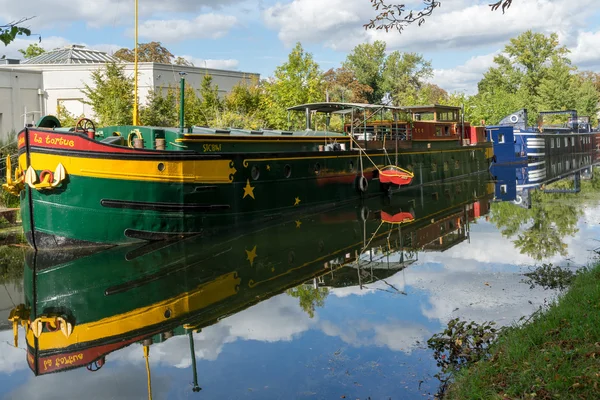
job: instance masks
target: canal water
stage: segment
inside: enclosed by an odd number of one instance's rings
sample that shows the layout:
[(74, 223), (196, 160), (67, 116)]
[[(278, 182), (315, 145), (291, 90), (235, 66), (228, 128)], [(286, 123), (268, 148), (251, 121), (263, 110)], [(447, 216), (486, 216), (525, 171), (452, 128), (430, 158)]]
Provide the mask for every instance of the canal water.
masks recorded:
[[(478, 322), (495, 321), (500, 325), (512, 324), (552, 301), (560, 291), (533, 284), (524, 274), (545, 263), (575, 269), (593, 262), (600, 244), (600, 171), (590, 169), (546, 185), (518, 185), (514, 175), (482, 176), (420, 188), (323, 213), (307, 215), (209, 239), (199, 237), (162, 245), (121, 247), (92, 252), (82, 250), (52, 254), (34, 254), (15, 246), (1, 247), (3, 264), (0, 277), (0, 399), (131, 399), (138, 398), (169, 399), (431, 399), (440, 385), (434, 375), (439, 372), (426, 341), (454, 318)], [(41, 317), (39, 337), (19, 326), (16, 348), (9, 314), (22, 304), (32, 320)], [(55, 317), (62, 318), (56, 327)]]

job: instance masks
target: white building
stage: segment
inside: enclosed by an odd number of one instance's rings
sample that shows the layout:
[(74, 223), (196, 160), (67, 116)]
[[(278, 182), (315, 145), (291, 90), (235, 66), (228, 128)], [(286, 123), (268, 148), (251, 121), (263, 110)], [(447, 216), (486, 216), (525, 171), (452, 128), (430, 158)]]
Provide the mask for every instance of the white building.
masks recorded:
[[(17, 60), (2, 60), (6, 63), (0, 66), (0, 138), (5, 137), (11, 130), (18, 131), (26, 124), (37, 121), (41, 115), (55, 114), (59, 105), (64, 105), (69, 112), (76, 116), (83, 114), (91, 119), (95, 116), (90, 106), (84, 103), (85, 98), (81, 90), (85, 84), (92, 86), (91, 75), (93, 71), (103, 67), (106, 62), (117, 61), (113, 57), (103, 52), (87, 49), (82, 46), (73, 45), (60, 49), (51, 51), (21, 63), (13, 63)], [(212, 75), (213, 85), (217, 85), (221, 95), (230, 91), (234, 85), (243, 80), (259, 79), (259, 74), (234, 71), (153, 63), (138, 63), (138, 93), (141, 105), (145, 103), (149, 91), (171, 86), (178, 87), (180, 78), (179, 72), (186, 72), (185, 81), (198, 90), (205, 75)], [(133, 76), (133, 63), (124, 63), (126, 74)]]

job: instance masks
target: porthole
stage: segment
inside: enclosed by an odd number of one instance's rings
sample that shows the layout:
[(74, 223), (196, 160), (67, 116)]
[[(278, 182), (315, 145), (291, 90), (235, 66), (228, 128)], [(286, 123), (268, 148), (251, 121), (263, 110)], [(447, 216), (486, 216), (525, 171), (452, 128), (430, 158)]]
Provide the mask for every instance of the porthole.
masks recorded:
[(314, 169), (315, 175), (319, 175), (320, 173), (321, 168), (319, 163), (317, 163), (314, 165)]
[(252, 168), (251, 172), (251, 176), (253, 180), (258, 180), (260, 175), (260, 172), (258, 166), (254, 165)]
[(289, 178), (291, 175), (291, 166), (288, 164), (287, 163), (284, 167), (284, 176), (285, 178)]
[(169, 309), (167, 309), (164, 314), (164, 317), (167, 319), (171, 317), (171, 310)]
[(162, 163), (159, 163), (157, 167), (158, 169), (158, 171), (163, 172), (165, 170), (165, 166), (164, 163), (160, 162)]

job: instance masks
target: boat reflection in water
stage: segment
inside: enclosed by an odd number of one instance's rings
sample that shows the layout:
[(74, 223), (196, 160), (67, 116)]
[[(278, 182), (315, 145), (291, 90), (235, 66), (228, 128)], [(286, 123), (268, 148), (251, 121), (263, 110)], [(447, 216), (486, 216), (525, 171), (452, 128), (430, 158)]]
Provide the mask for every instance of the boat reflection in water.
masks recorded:
[(94, 371), (110, 362), (110, 353), (131, 345), (139, 345), (147, 360), (153, 343), (162, 342), (176, 335), (189, 335), (194, 379), (194, 390), (200, 389), (197, 383), (192, 334), (250, 306), (302, 284), (333, 287), (363, 285), (392, 275), (418, 259), (418, 251), (442, 251), (469, 238), (469, 221), (488, 213), (494, 187), (486, 173), (468, 180), (420, 187), (397, 195), (369, 200), (358, 206), (340, 208), (324, 214), (315, 214), (252, 232), (234, 232), (207, 240), (193, 238), (154, 245), (120, 246), (90, 254), (88, 249), (70, 253), (43, 252), (27, 253), (24, 280), (25, 302), (14, 309), (11, 315), (16, 335), (19, 324), (26, 332), (27, 362), (36, 376), (82, 367)]

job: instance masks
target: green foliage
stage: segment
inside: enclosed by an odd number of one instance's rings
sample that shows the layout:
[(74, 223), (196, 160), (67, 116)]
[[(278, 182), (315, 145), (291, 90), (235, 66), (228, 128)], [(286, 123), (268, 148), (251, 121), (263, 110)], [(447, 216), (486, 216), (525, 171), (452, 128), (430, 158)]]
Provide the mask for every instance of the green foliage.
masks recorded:
[(299, 299), (299, 303), (302, 309), (308, 314), (310, 318), (314, 318), (314, 312), (316, 307), (323, 307), (326, 299), (329, 293), (329, 289), (320, 287), (316, 288), (310, 285), (301, 285), (287, 290), (286, 293), (291, 296)]
[(83, 117), (83, 114), (78, 118), (69, 112), (63, 104), (59, 103), (57, 107), (57, 112), (56, 117), (60, 120), (61, 126), (66, 127), (72, 127), (76, 126), (76, 124), (79, 118)]
[(24, 249), (19, 247), (7, 246), (0, 246), (0, 265), (0, 284), (12, 284), (22, 288), (23, 279), (24, 257)]
[[(273, 128), (288, 129), (288, 124), (286, 108), (296, 105), (324, 100), (323, 79), (319, 66), (313, 59), (312, 54), (306, 52), (298, 42), (289, 55), (287, 61), (276, 68), (274, 77), (264, 83), (266, 97), (262, 107), (269, 127)], [(300, 126), (304, 116), (292, 113), (292, 126)]]
[(41, 47), (36, 43), (34, 43), (29, 45), (26, 49), (19, 49), (18, 51), (23, 55), (25, 59), (28, 59), (33, 58), (45, 53), (47, 51)]
[(462, 368), (467, 368), (480, 361), (489, 357), (489, 348), (491, 344), (498, 336), (501, 331), (495, 328), (495, 322), (486, 322), (479, 324), (473, 321), (468, 323), (457, 318), (449, 321), (445, 330), (432, 336), (427, 342), (429, 348), (434, 351), (433, 355), (437, 365), (442, 371), (435, 376), (442, 382), (442, 388), (445, 388), (446, 383)]
[(457, 374), (446, 395), (446, 399), (483, 399), (508, 398), (512, 399), (539, 398), (591, 399), (597, 398), (600, 379), (598, 372), (598, 363), (600, 353), (600, 265), (582, 273), (576, 278), (566, 294), (553, 303), (546, 312), (536, 313), (530, 321), (520, 327), (515, 326), (504, 331), (489, 349), (491, 357), (463, 369)]
[[(424, 80), (433, 76), (433, 71), (430, 62), (425, 60), (422, 55), (415, 53), (402, 53), (398, 51), (394, 51), (385, 58), (382, 76), (381, 89), (390, 95), (394, 105), (413, 105), (418, 104), (421, 99), (420, 95), (426, 96), (426, 93), (420, 93), (421, 89), (424, 84)], [(430, 94), (433, 88), (429, 87)]]
[[(582, 214), (584, 197), (565, 194), (545, 193), (540, 190), (530, 191), (531, 208), (526, 209), (507, 202), (493, 203), (491, 209), (491, 220), (506, 238), (514, 238), (513, 244), (522, 252), (540, 261), (558, 254), (566, 256), (567, 252), (566, 237), (574, 235), (577, 231), (577, 221)], [(569, 184), (569, 180), (562, 180), (550, 186), (556, 188)], [(585, 190), (591, 190), (591, 182), (589, 187)]]
[(345, 67), (343, 67), (336, 69), (331, 69), (324, 73), (323, 78), (326, 92), (329, 97), (329, 101), (336, 102), (368, 103), (373, 90), (369, 85), (360, 83), (353, 72)]
[[(166, 89), (161, 88), (158, 90), (151, 90), (148, 96), (148, 103), (140, 108), (140, 120), (143, 125), (162, 127), (170, 127), (177, 126), (178, 123), (177, 92), (170, 87)], [(162, 94), (166, 91), (165, 95)]]
[[(216, 120), (217, 116), (222, 109), (222, 103), (218, 93), (218, 86), (213, 84), (211, 75), (205, 75), (201, 84), (200, 91), (200, 100), (196, 103), (190, 103), (190, 107), (194, 110), (197, 109), (198, 115), (190, 117), (197, 121), (196, 124), (203, 125), (209, 125)], [(193, 97), (190, 92), (188, 97), (186, 94), (186, 110), (188, 106), (187, 102), (189, 97), (190, 102), (198, 98), (194, 95)]]
[(384, 67), (386, 60), (385, 49), (386, 51), (386, 43), (382, 41), (376, 41), (372, 44), (366, 43), (357, 45), (347, 57), (345, 62), (343, 63), (343, 67), (353, 72), (357, 80), (362, 84), (371, 87), (373, 91), (366, 96), (369, 103), (381, 103), (383, 97), (385, 93), (383, 86), (383, 80)]
[(89, 100), (85, 102), (93, 107), (100, 126), (119, 125), (131, 125), (133, 118), (133, 107), (134, 97), (133, 93), (134, 87), (133, 78), (125, 76), (124, 71), (124, 66), (116, 63), (107, 63), (105, 67), (92, 72), (91, 76), (93, 84), (92, 86), (85, 84), (82, 92)]
[[(175, 56), (159, 42), (152, 42), (148, 43), (142, 43), (138, 45), (138, 62), (151, 62), (167, 64), (172, 64), (172, 61)], [(127, 62), (134, 62), (135, 58), (135, 52), (133, 49), (121, 48), (113, 54), (114, 57)], [(185, 64), (181, 64), (185, 60), (179, 57), (174, 61), (178, 61), (181, 65), (187, 65)]]
[(6, 46), (15, 40), (17, 36), (31, 36), (31, 29), (20, 26), (21, 24), (30, 19), (31, 18), (23, 18), (23, 19), (0, 26), (0, 40)]
[(265, 126), (266, 122), (261, 107), (265, 97), (264, 92), (256, 78), (250, 81), (243, 80), (234, 86), (229, 94), (226, 95), (222, 103), (222, 111), (216, 117), (214, 122), (216, 127), (230, 127), (246, 129), (259, 129)]
[(525, 282), (530, 285), (530, 289), (540, 285), (545, 289), (557, 289), (562, 290), (571, 285), (578, 274), (586, 271), (586, 269), (580, 269), (575, 272), (568, 268), (557, 266), (551, 264), (543, 264), (537, 267), (530, 272), (522, 274), (528, 278)]
[(576, 109), (579, 115), (589, 116), (595, 124), (598, 99), (597, 78), (592, 72), (578, 76), (567, 55), (569, 51), (559, 43), (557, 34), (545, 35), (528, 31), (511, 40), (502, 53), (494, 58), (495, 66), (488, 70), (478, 85), (478, 94), (470, 99), (470, 112), (467, 119), (475, 123), (485, 119), (487, 124), (496, 124), (504, 117), (521, 108), (529, 109), (529, 125), (536, 124), (538, 111), (552, 111), (570, 109)]

